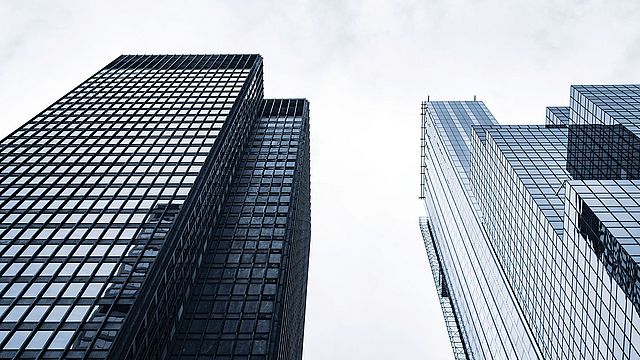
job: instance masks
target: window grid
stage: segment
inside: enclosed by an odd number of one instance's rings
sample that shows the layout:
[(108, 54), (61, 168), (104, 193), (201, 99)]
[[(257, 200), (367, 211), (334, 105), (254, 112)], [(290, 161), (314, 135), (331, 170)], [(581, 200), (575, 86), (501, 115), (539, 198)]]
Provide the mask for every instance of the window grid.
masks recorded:
[[(109, 349), (163, 243), (166, 236), (196, 180), (249, 74), (250, 68), (198, 68), (199, 64), (218, 57), (212, 56), (188, 57), (181, 56), (165, 57), (157, 63), (167, 69), (145, 68), (145, 59), (123, 56), (116, 62), (117, 66), (107, 66), (5, 139), (0, 144), (0, 311), (4, 314), (0, 326), (0, 357), (53, 358), (104, 357), (105, 352), (86, 353), (87, 349)], [(244, 56), (236, 60), (251, 61), (256, 59)]]
[[(304, 316), (304, 297), (309, 246), (309, 214), (307, 205), (309, 200), (308, 165), (308, 115), (306, 102), (297, 100), (266, 100), (249, 145), (244, 152), (238, 171), (232, 183), (220, 218), (214, 231), (199, 271), (193, 293), (173, 346), (172, 359), (194, 359), (200, 356), (213, 356), (230, 359), (267, 359), (269, 354), (284, 353), (293, 358), (301, 357), (302, 339), (295, 335), (303, 332)], [(299, 260), (293, 262), (288, 259), (292, 256)], [(291, 331), (294, 336), (283, 335)]]
[[(449, 286), (455, 315), (460, 321), (463, 338), (471, 357), (486, 358), (632, 359), (639, 357), (640, 265), (640, 217), (638, 176), (640, 145), (638, 126), (640, 115), (639, 85), (572, 86), (570, 107), (547, 107), (546, 126), (501, 126), (494, 123), (466, 124), (473, 117), (461, 115), (451, 110), (469, 102), (423, 102), (426, 111), (423, 175), (423, 191), (438, 260), (445, 264), (443, 275)], [(506, 290), (482, 282), (483, 274), (498, 274), (505, 273)], [(496, 309), (489, 301), (494, 294), (502, 294), (503, 301)], [(478, 256), (484, 252), (495, 255), (475, 264), (472, 255)], [(460, 124), (472, 130), (471, 136), (455, 130)], [(506, 320), (512, 327), (505, 335), (499, 322)], [(514, 299), (517, 317), (512, 317), (509, 300)]]

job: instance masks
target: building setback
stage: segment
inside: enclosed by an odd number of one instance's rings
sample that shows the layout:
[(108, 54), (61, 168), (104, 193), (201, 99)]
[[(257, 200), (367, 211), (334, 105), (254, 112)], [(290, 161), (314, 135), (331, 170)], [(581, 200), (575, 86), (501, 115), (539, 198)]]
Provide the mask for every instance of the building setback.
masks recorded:
[(263, 99), (262, 58), (258, 55), (121, 56), (0, 142), (0, 358), (90, 359), (159, 358), (195, 359), (199, 355), (215, 355), (221, 359), (301, 359), (310, 233), (309, 162), (309, 107), (306, 99)]
[(455, 355), (458, 359), (639, 359), (640, 355), (640, 132), (640, 85), (608, 85), (604, 86), (572, 86), (570, 107), (547, 107), (546, 125), (499, 125), (482, 102), (430, 101), (422, 104), (422, 194), (427, 214), (420, 223)]

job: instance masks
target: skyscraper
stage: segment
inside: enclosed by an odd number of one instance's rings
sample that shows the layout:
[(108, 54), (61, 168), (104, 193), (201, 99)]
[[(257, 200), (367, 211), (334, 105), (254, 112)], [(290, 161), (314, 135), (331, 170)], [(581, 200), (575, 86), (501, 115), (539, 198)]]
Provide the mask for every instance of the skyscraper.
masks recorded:
[(539, 359), (640, 359), (640, 173), (640, 85), (609, 86), (572, 86), (570, 107), (548, 107), (546, 125), (499, 125), (482, 102), (429, 101), (422, 104), (422, 193), (427, 213), (420, 224), (455, 355), (461, 359)]
[(121, 56), (0, 142), (0, 358), (67, 358), (76, 359), (167, 358), (194, 359), (199, 355), (217, 355), (221, 359), (293, 359), (301, 357), (310, 233), (309, 162), (309, 124), (308, 101), (300, 99), (263, 100), (262, 59), (259, 55), (169, 55), (165, 56)]

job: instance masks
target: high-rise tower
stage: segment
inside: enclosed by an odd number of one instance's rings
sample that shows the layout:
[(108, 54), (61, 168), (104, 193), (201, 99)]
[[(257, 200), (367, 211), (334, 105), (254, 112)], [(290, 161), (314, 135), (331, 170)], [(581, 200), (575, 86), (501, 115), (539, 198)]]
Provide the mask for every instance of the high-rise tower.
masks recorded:
[(0, 353), (0, 358), (189, 358), (199, 354), (219, 355), (228, 359), (276, 359), (301, 357), (310, 233), (308, 104), (306, 100), (263, 100), (262, 59), (259, 55), (173, 55), (169, 56), (121, 56), (0, 142)]
[(459, 358), (488, 359), (581, 359), (585, 358), (640, 359), (640, 171), (640, 87), (635, 85), (606, 86), (572, 86), (570, 107), (548, 107), (546, 125), (499, 125), (481, 102), (423, 102), (422, 188), (427, 214), (420, 223), (455, 355)]

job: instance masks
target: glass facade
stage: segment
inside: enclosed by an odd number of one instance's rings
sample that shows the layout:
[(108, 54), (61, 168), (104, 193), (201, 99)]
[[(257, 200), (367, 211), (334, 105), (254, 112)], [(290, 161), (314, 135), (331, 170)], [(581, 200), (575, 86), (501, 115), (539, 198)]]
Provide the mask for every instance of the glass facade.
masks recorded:
[[(476, 159), (471, 157), (472, 141), (477, 129), (493, 128), (498, 126), (494, 118), (482, 102), (423, 102), (422, 120), (424, 129), (422, 150), (423, 164), (422, 186), (430, 233), (448, 289), (452, 312), (457, 321), (468, 358), (491, 359), (512, 359), (518, 356), (536, 358), (537, 348), (506, 275), (499, 261), (483, 223), (478, 198), (472, 194), (472, 182)], [(449, 309), (443, 308), (443, 313), (447, 313)], [(425, 243), (431, 239), (425, 238)]]
[[(285, 260), (280, 264), (274, 297), (293, 291), (293, 306), (276, 305), (270, 315), (274, 323), (304, 315), (309, 228), (308, 162), (308, 103), (303, 100), (263, 100), (262, 60), (259, 55), (170, 55), (164, 56), (121, 56), (0, 142), (0, 358), (168, 358), (172, 341), (187, 321), (185, 313), (202, 285), (199, 275), (210, 249), (226, 242), (217, 229), (232, 216), (224, 203), (233, 197), (228, 193), (241, 175), (242, 155), (251, 149), (266, 118), (290, 116), (298, 122), (286, 130), (276, 130), (273, 140), (263, 142), (263, 148), (279, 155), (284, 144), (293, 152), (292, 159), (274, 162), (271, 172), (285, 171), (290, 177), (287, 189), (283, 184), (277, 206), (286, 199), (293, 204), (278, 210), (278, 232), (293, 233), (284, 240), (273, 235), (270, 240), (281, 245), (280, 252), (289, 254), (290, 248), (303, 248), (290, 257), (303, 264), (292, 269)], [(288, 331), (272, 325), (269, 334), (276, 342)], [(300, 319), (293, 323), (295, 338), (301, 342)], [(272, 177), (265, 168), (263, 178)]]
[(429, 222), (428, 217), (420, 217), (420, 227), (424, 242), (427, 252), (431, 270), (443, 313), (455, 360), (464, 360), (468, 358), (468, 354), (464, 344), (459, 321), (454, 311), (452, 302), (444, 274), (444, 270), (440, 262), (440, 258), (437, 252)]
[[(194, 359), (209, 355), (216, 358), (253, 359), (301, 359), (302, 337), (295, 335), (303, 333), (306, 272), (308, 260), (310, 226), (309, 197), (309, 171), (295, 171), (309, 161), (308, 140), (302, 135), (308, 131), (308, 106), (303, 100), (280, 101), (265, 101), (259, 120), (232, 183), (222, 213), (222, 217), (213, 233), (217, 241), (209, 243), (196, 279), (196, 283), (173, 349), (173, 359)], [(276, 315), (284, 309), (290, 309), (283, 318)], [(268, 353), (279, 355), (267, 357)]]
[[(640, 183), (637, 176), (640, 166), (637, 126), (640, 122), (640, 93), (635, 85), (619, 86), (572, 86), (571, 91), (571, 107), (547, 107), (546, 125), (501, 126), (496, 123), (470, 125), (472, 132), (466, 147), (470, 166), (465, 174), (459, 175), (451, 146), (438, 145), (452, 141), (429, 128), (428, 124), (445, 121), (455, 124), (460, 120), (432, 115), (442, 103), (425, 102), (423, 153), (423, 192), (429, 223), (434, 224), (432, 238), (446, 279), (467, 279), (479, 273), (503, 275), (504, 293), (481, 285), (479, 290), (461, 281), (447, 281), (452, 307), (469, 358), (618, 359), (640, 359), (640, 267), (637, 263), (640, 259)], [(472, 318), (466, 315), (492, 294), (499, 294), (508, 305), (489, 317)], [(465, 254), (456, 250), (474, 242), (474, 251), (490, 253), (490, 261), (473, 264)], [(513, 353), (499, 352), (484, 344), (483, 337), (496, 338), (503, 344), (521, 343)], [(501, 333), (493, 324), (503, 319), (515, 326), (516, 332)], [(483, 243), (475, 239), (476, 226), (485, 239)], [(451, 109), (466, 102), (443, 102)], [(439, 157), (435, 150), (441, 146), (445, 153)], [(467, 237), (459, 237), (461, 227), (467, 231)], [(460, 186), (468, 178), (468, 187)], [(464, 215), (466, 208), (473, 216)]]

